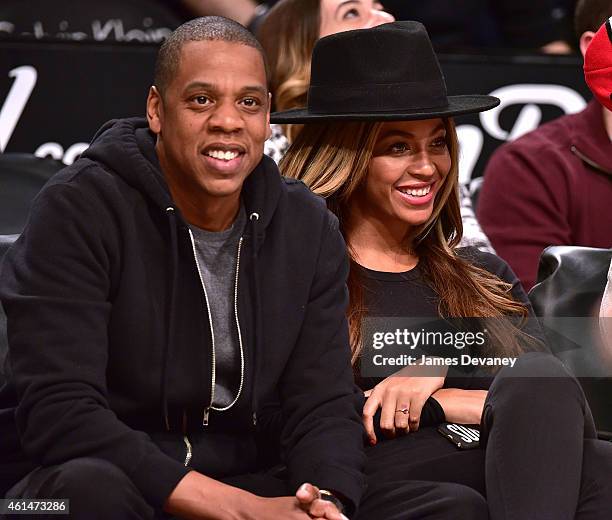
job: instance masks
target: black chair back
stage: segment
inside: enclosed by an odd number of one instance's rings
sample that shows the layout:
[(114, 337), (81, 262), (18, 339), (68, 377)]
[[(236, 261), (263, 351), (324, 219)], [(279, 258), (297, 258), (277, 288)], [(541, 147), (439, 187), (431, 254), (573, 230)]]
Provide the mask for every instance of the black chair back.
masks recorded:
[(538, 282), (528, 294), (535, 311), (541, 322), (553, 353), (562, 360), (567, 368), (579, 378), (591, 407), (600, 434), (605, 437), (612, 437), (612, 352), (606, 350), (600, 336), (598, 317), (601, 300), (605, 289), (612, 253), (612, 249), (605, 249), (571, 246), (553, 246), (546, 249), (541, 256), (538, 274)]
[[(6, 326), (6, 317), (0, 302), (0, 388), (3, 384), (5, 379), (4, 375), (5, 373), (4, 365), (8, 349), (7, 333)], [(18, 235), (0, 235), (0, 265), (6, 252), (18, 237)]]
[(0, 235), (18, 234), (22, 232), (26, 222), (32, 200), (51, 176), (64, 166), (61, 162), (50, 159), (42, 159), (30, 154), (5, 153), (0, 155)]

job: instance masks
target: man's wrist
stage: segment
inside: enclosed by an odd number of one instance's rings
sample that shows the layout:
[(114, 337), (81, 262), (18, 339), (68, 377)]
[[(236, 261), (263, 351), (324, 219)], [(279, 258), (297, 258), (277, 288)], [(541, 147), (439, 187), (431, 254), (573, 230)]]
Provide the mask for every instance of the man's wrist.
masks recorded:
[(343, 501), (334, 493), (326, 489), (319, 489), (321, 499), (333, 503), (337, 508), (340, 513), (345, 513), (346, 509), (347, 509)]
[[(249, 513), (253, 508), (253, 499), (259, 498), (244, 490), (217, 481), (195, 471), (190, 471), (177, 485), (166, 501), (164, 511), (172, 515), (187, 518), (204, 517), (209, 518), (225, 518), (225, 516), (219, 516), (221, 510), (230, 518), (253, 518)], [(223, 507), (219, 507), (221, 503)]]

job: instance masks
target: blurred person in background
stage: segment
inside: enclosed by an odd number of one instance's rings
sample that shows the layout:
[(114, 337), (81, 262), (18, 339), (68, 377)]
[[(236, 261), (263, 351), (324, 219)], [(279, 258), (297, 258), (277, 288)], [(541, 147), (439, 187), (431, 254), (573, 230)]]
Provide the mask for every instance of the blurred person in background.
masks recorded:
[[(305, 106), (310, 79), (311, 57), (316, 41), (322, 37), (348, 30), (367, 28), (393, 21), (394, 17), (384, 10), (381, 2), (370, 0), (355, 0), (348, 2), (340, 0), (280, 0), (267, 14), (259, 27), (257, 35), (263, 46), (269, 62), (273, 105), (274, 110), (281, 111)], [(461, 245), (466, 246), (471, 245), (488, 252), (494, 252), (490, 243), (475, 217), (467, 187), (461, 186), (461, 212), (463, 220), (464, 234)], [(272, 125), (272, 138), (266, 142), (265, 153), (279, 162), (291, 142), (300, 130), (301, 125)]]
[[(585, 54), (584, 66), (585, 78), (589, 87), (599, 102), (608, 109), (612, 111), (612, 76), (609, 72), (612, 68), (612, 19), (608, 19), (600, 28), (594, 37)], [(599, 314), (601, 335), (603, 340), (602, 345), (604, 351), (604, 359), (612, 364), (612, 262), (607, 275), (607, 282), (602, 299)]]
[[(372, 0), (358, 0), (347, 2), (340, 0), (280, 0), (272, 10), (268, 12), (262, 22), (257, 35), (266, 52), (271, 72), (271, 87), (273, 95), (273, 105), (277, 111), (305, 106), (310, 77), (310, 60), (315, 43), (321, 37), (348, 30), (366, 28), (393, 21), (393, 17), (384, 10), (380, 2)], [(300, 127), (285, 127), (284, 130), (289, 140), (293, 140)], [(281, 148), (280, 156), (286, 151)]]
[[(612, 112), (594, 98), (582, 112), (561, 117), (512, 142), (502, 145), (492, 156), (485, 170), (483, 187), (479, 198), (478, 219), (498, 254), (508, 262), (528, 291), (536, 282), (539, 258), (545, 248), (552, 245), (570, 245), (609, 248), (612, 244), (612, 142)], [(612, 14), (612, 0), (579, 0), (576, 8), (575, 24), (583, 57), (597, 30)]]

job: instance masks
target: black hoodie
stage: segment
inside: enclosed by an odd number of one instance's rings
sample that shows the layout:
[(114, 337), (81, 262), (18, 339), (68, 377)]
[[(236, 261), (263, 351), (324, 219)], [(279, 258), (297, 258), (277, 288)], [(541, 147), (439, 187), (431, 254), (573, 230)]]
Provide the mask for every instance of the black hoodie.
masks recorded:
[[(215, 478), (258, 470), (254, 432), (259, 404), (278, 394), (284, 422), (281, 436), (290, 490), (307, 481), (339, 492), (356, 505), (362, 493), (363, 440), (360, 419), (361, 399), (353, 386), (345, 314), (347, 266), (345, 248), (336, 219), (302, 183), (282, 179), (273, 161), (265, 156), (245, 182), (242, 195), (249, 219), (240, 254), (236, 306), (244, 347), (244, 390), (235, 406), (225, 413), (209, 409), (214, 381), (213, 351), (204, 291), (199, 278), (187, 225), (171, 198), (155, 154), (154, 139), (145, 119), (124, 119), (105, 124), (81, 158), (52, 178), (34, 201), (27, 226), (2, 265), (0, 295), (7, 315), (9, 343), (8, 383), (0, 392), (0, 454), (5, 485), (14, 482), (31, 465), (54, 465), (80, 456), (105, 459), (123, 470), (152, 505), (159, 507), (190, 467)], [(187, 468), (185, 433), (194, 449)]]

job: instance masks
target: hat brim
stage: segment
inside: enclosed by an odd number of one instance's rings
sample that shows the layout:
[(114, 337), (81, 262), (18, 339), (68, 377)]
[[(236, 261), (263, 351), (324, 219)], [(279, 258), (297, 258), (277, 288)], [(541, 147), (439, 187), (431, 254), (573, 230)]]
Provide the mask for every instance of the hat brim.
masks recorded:
[(448, 96), (448, 105), (442, 108), (422, 109), (391, 112), (385, 112), (322, 114), (314, 114), (309, 112), (307, 108), (301, 108), (272, 113), (270, 117), (271, 123), (291, 124), (296, 123), (310, 123), (332, 121), (388, 121), (419, 120), (443, 117), (450, 117), (486, 111), (496, 107), (500, 104), (500, 100), (494, 96), (474, 95)]

